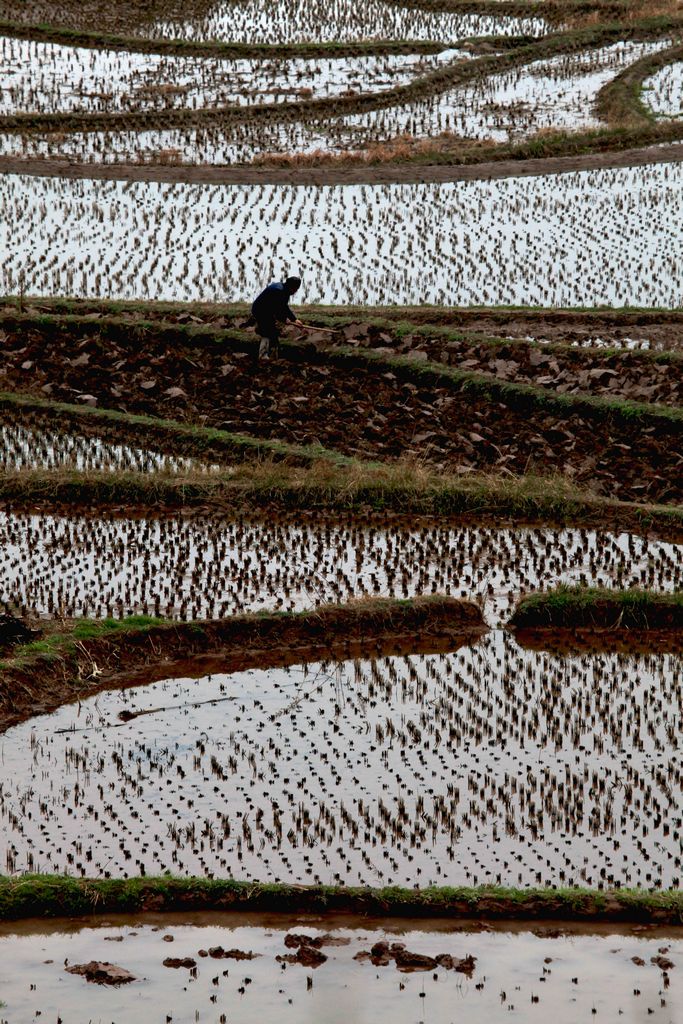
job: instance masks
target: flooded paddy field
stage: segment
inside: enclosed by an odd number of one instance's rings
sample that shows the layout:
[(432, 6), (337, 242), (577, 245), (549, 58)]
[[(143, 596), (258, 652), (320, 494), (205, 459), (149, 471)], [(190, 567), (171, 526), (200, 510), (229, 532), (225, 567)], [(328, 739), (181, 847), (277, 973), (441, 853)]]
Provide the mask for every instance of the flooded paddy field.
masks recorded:
[[(0, 93), (0, 158), (37, 169), (46, 161), (65, 162), (67, 175), (83, 164), (121, 164), (132, 180), (141, 177), (139, 165), (221, 169), (228, 165), (300, 169), (312, 163), (330, 168), (379, 162), (397, 167), (407, 160), (458, 164), (464, 148), (473, 163), (502, 148), (537, 140), (539, 154), (552, 155), (568, 134), (583, 133), (586, 153), (603, 146), (590, 134), (620, 128), (638, 146), (672, 141), (672, 125), (645, 125), (634, 98), (611, 105), (610, 91), (629, 68), (652, 75), (651, 56), (666, 52), (663, 60), (676, 61), (680, 22), (673, 2), (656, 11), (573, 4), (566, 14), (561, 4), (500, 5), (436, 4), (398, 0), (270, 2), (263, 0), (182, 3), (168, 0), (111, 8), (100, 0), (59, 5), (4, 0), (0, 5), (6, 83)], [(666, 81), (654, 88), (668, 106), (673, 87)]]
[(205, 16), (157, 22), (141, 30), (146, 36), (177, 39), (212, 39), (266, 43), (338, 40), (351, 41), (366, 39), (409, 39), (452, 40), (491, 35), (522, 35), (541, 36), (548, 28), (542, 18), (495, 17), (427, 9), (378, 0), (367, 0), (361, 5), (349, 0), (308, 0), (280, 3), (275, 8), (266, 0), (251, 0), (237, 5), (224, 0), (213, 5)]
[(248, 163), (284, 156), (350, 152), (360, 154), (399, 139), (415, 141), (442, 136), (489, 142), (518, 142), (542, 131), (579, 131), (601, 126), (596, 106), (600, 93), (618, 74), (645, 57), (672, 48), (671, 38), (640, 42), (621, 40), (607, 46), (546, 58), (480, 77), (472, 82), (444, 86), (433, 95), (408, 101), (402, 97), (377, 109), (336, 116), (271, 119), (265, 124), (258, 118), (231, 125), (168, 127), (153, 117), (170, 109), (218, 108), (233, 104), (244, 106), (359, 94), (376, 94), (422, 80), (432, 72), (474, 59), (450, 40), (440, 54), (257, 61), (99, 51), (0, 37), (0, 53), (4, 49), (9, 83), (0, 113), (106, 113), (124, 110), (151, 114), (138, 131), (117, 124), (94, 131), (36, 132), (2, 135), (0, 149), (4, 155), (72, 158), (87, 162), (125, 162), (161, 159), (173, 163), (207, 164)]
[[(283, 263), (304, 276), (303, 302), (347, 303), (576, 306), (617, 305), (676, 307), (681, 303), (676, 259), (683, 230), (683, 165), (664, 165), (571, 173), (553, 176), (433, 185), (331, 186), (225, 186), (67, 180), (6, 175), (0, 183), (0, 245), (7, 254), (0, 277), (0, 288), (9, 295), (23, 290), (39, 294), (226, 301), (250, 298), (255, 272), (259, 280), (277, 276)], [(554, 275), (539, 275), (538, 268), (551, 250), (556, 256)], [(267, 223), (266, 236), (253, 226)]]
[[(1, 976), (4, 1003), (0, 1019), (8, 1024), (29, 1024), (37, 1019), (73, 1024), (95, 1019), (119, 1024), (135, 1019), (164, 1024), (193, 1022), (249, 1024), (255, 1020), (299, 1023), (303, 1020), (366, 1024), (385, 1019), (405, 1024), (423, 1021), (456, 1022), (464, 1017), (475, 1024), (504, 1019), (532, 1022), (548, 1014), (559, 1024), (598, 1020), (633, 1024), (644, 1020), (675, 1024), (682, 1010), (679, 969), (683, 947), (681, 928), (653, 929), (572, 926), (527, 928), (435, 923), (399, 920), (262, 915), (188, 914), (138, 917), (97, 918), (85, 925), (66, 920), (4, 924), (0, 930)], [(379, 943), (396, 944), (425, 957), (475, 958), (469, 974), (438, 965), (429, 970), (399, 970), (393, 959), (383, 966), (358, 958)], [(118, 986), (92, 984), (65, 968), (94, 960), (116, 963), (136, 979)], [(297, 955), (292, 936), (323, 943), (318, 951), (327, 959), (315, 968), (279, 961), (278, 957)], [(169, 968), (163, 962), (184, 958), (196, 966)], [(241, 961), (221, 953), (253, 953), (253, 959)], [(658, 964), (676, 964), (665, 972)]]
[(78, 471), (97, 471), (151, 473), (174, 475), (217, 472), (221, 467), (204, 463), (194, 459), (168, 455), (124, 444), (117, 444), (94, 437), (88, 437), (61, 431), (0, 422), (0, 469), (6, 472), (17, 472), (23, 470), (45, 470), (66, 469)]
[(671, 47), (672, 39), (638, 43), (621, 41), (609, 46), (537, 61), (486, 77), (466, 86), (448, 89), (431, 98), (366, 113), (354, 114), (317, 125), (309, 140), (303, 134), (297, 143), (283, 131), (283, 151), (310, 151), (320, 146), (320, 135), (330, 136), (322, 148), (341, 151), (362, 150), (369, 144), (385, 143), (402, 134), (420, 138), (436, 137), (443, 132), (451, 132), (460, 138), (507, 142), (528, 138), (543, 130), (576, 131), (598, 127), (601, 123), (595, 109), (600, 90), (625, 69), (638, 60)]
[(367, 0), (361, 5), (349, 0), (288, 0), (273, 5), (266, 0), (221, 0), (177, 3), (173, 0), (154, 0), (143, 5), (121, 5), (113, 8), (102, 0), (92, 0), (79, 4), (71, 0), (58, 6), (42, 0), (4, 0), (0, 5), (0, 17), (26, 24), (56, 24), (73, 29), (132, 32), (144, 38), (154, 38), (270, 44), (306, 42), (382, 40), (452, 40), (488, 35), (541, 35), (549, 29), (542, 17), (495, 16), (432, 10), (389, 0)]
[(683, 116), (683, 62), (679, 61), (663, 68), (643, 83), (643, 100), (655, 116), (662, 118), (677, 118)]
[(230, 104), (246, 105), (283, 102), (300, 98), (337, 96), (353, 88), (363, 92), (377, 92), (404, 84), (454, 58), (469, 59), (469, 53), (445, 49), (440, 55), (418, 54), (288, 60), (234, 60), (219, 58), (132, 53), (125, 51), (100, 50), (0, 37), (0, 59), (5, 77), (0, 99), (0, 115), (27, 112), (43, 113), (60, 112), (156, 111), (182, 107), (197, 108)]
[(102, 616), (143, 613), (180, 618), (211, 618), (258, 609), (297, 610), (364, 595), (406, 597), (437, 592), (482, 601), (490, 624), (505, 619), (518, 595), (564, 582), (623, 587), (637, 586), (668, 591), (680, 588), (683, 575), (680, 545), (628, 534), (578, 529), (515, 529), (389, 525), (383, 528), (352, 521), (316, 526), (285, 521), (160, 518), (121, 519), (109, 517), (0, 513), (0, 598), (7, 606), (24, 608), (39, 615)]
[(509, 635), (496, 632), (452, 653), (384, 657), (168, 679), (122, 690), (111, 690), (8, 729), (1, 744), (6, 778), (0, 789), (1, 856), (8, 873), (33, 872), (109, 877), (172, 874), (335, 885), (476, 885), (677, 888), (681, 877), (680, 732), (682, 663), (671, 654), (584, 654), (568, 657), (521, 649)]

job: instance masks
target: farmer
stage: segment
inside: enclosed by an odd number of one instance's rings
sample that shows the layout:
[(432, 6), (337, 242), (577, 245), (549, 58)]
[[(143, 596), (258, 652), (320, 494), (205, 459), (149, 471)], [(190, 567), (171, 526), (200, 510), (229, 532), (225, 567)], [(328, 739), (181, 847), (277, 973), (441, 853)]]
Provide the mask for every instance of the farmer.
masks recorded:
[(289, 307), (290, 298), (299, 290), (301, 283), (301, 279), (297, 277), (289, 277), (282, 283), (271, 283), (260, 293), (253, 303), (251, 313), (256, 322), (256, 331), (266, 343), (261, 342), (256, 358), (257, 362), (261, 354), (268, 355), (271, 347), (276, 358), (279, 354), (280, 327), (286, 320), (300, 326), (301, 322)]

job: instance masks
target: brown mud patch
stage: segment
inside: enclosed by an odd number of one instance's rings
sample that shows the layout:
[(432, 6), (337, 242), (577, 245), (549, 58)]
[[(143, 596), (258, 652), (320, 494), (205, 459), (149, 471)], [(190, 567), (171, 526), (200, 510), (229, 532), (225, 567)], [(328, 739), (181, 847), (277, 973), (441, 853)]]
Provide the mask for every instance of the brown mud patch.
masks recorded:
[(52, 642), (37, 652), (19, 647), (2, 662), (0, 685), (0, 733), (19, 722), (106, 689), (139, 685), (176, 675), (206, 675), (213, 671), (236, 671), (252, 667), (275, 667), (325, 659), (346, 660), (362, 652), (376, 656), (420, 649), (452, 650), (479, 637), (485, 628), (480, 607), (472, 603), (442, 596), (404, 602), (382, 599), (324, 607), (305, 613), (258, 613), (211, 621), (183, 622), (114, 629), (92, 637), (70, 638), (68, 628), (62, 644), (55, 643), (60, 627), (52, 628)]
[(167, 339), (146, 338), (143, 345), (122, 327), (120, 339), (88, 337), (78, 346), (79, 356), (66, 360), (63, 333), (34, 327), (4, 333), (4, 386), (16, 392), (93, 402), (100, 407), (205, 425), (266, 440), (323, 447), (363, 460), (415, 459), (439, 471), (453, 473), (558, 474), (598, 496), (630, 501), (677, 504), (683, 501), (683, 480), (679, 471), (683, 450), (683, 425), (674, 411), (622, 410), (618, 404), (599, 406), (595, 397), (557, 395), (542, 388), (517, 387), (496, 377), (458, 375), (449, 367), (404, 358), (389, 360), (377, 352), (319, 350), (312, 344), (290, 344), (285, 351), (286, 358), (253, 366), (250, 356), (212, 340), (200, 348), (190, 339), (169, 346)]

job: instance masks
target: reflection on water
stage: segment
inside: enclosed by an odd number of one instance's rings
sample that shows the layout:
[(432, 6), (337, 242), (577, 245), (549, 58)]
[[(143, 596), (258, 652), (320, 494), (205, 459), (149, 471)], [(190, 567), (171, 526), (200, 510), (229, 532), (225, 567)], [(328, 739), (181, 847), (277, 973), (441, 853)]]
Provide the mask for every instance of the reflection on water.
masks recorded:
[(507, 634), (491, 633), (474, 646), (448, 653), (391, 657), (169, 680), (122, 691), (111, 691), (9, 730), (2, 745), (6, 778), (0, 791), (0, 809), (7, 870), (114, 876), (163, 873), (330, 884), (427, 885), (676, 886), (680, 879), (680, 769), (681, 659), (673, 655), (582, 654), (572, 658), (521, 650)]

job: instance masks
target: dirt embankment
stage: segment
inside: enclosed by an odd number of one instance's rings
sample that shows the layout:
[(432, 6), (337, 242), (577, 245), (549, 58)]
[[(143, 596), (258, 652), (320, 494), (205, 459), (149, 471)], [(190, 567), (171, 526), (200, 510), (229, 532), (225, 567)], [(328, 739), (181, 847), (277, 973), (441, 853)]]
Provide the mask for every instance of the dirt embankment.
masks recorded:
[(520, 629), (600, 629), (617, 633), (629, 630), (680, 631), (683, 626), (683, 599), (680, 595), (638, 590), (608, 590), (576, 587), (529, 594), (519, 601), (510, 620), (510, 626)]
[(562, 474), (600, 495), (627, 500), (673, 503), (683, 502), (683, 425), (673, 420), (650, 422), (637, 415), (630, 417), (595, 412), (583, 404), (559, 408), (541, 397), (472, 389), (470, 385), (419, 374), (419, 361), (413, 370), (346, 360), (332, 362), (323, 354), (294, 349), (289, 358), (253, 366), (250, 356), (210, 342), (199, 347), (190, 340), (173, 345), (122, 329), (120, 338), (89, 336), (73, 342), (64, 332), (33, 329), (4, 333), (2, 386), (6, 389), (206, 425), (297, 444), (319, 444), (362, 459), (407, 457), (423, 460), (437, 469), (458, 472), (481, 471), (519, 475), (523, 473)]
[(211, 621), (159, 624), (93, 624), (89, 634), (88, 623), (74, 623), (62, 634), (60, 624), (53, 624), (38, 646), (18, 647), (0, 665), (0, 733), (16, 723), (107, 688), (138, 685), (168, 676), (170, 672), (207, 674), (212, 671), (239, 671), (247, 668), (294, 664), (330, 658), (349, 659), (363, 652), (369, 656), (406, 650), (452, 650), (477, 638), (485, 627), (480, 607), (470, 602), (444, 597), (428, 597), (405, 601), (378, 599), (324, 607), (305, 613), (258, 613)]
[(221, 166), (121, 163), (104, 165), (57, 159), (28, 158), (0, 156), (0, 173), (77, 179), (113, 180), (203, 184), (265, 184), (301, 185), (402, 184), (438, 183), (538, 176), (599, 169), (618, 168), (683, 161), (683, 142), (567, 156), (552, 156), (529, 159), (499, 159), (466, 164), (386, 163), (345, 163), (316, 166)]
[(662, 892), (576, 889), (554, 890), (550, 889), (452, 888), (404, 889), (393, 887), (383, 889), (275, 884), (194, 878), (138, 878), (114, 880), (61, 878), (50, 875), (0, 879), (0, 921), (34, 917), (74, 917), (98, 914), (216, 910), (273, 913), (358, 914), (385, 917), (514, 920), (534, 920), (547, 922), (537, 934), (550, 937), (559, 934), (558, 922), (634, 922), (644, 927), (680, 923), (683, 906), (683, 894), (676, 891)]

